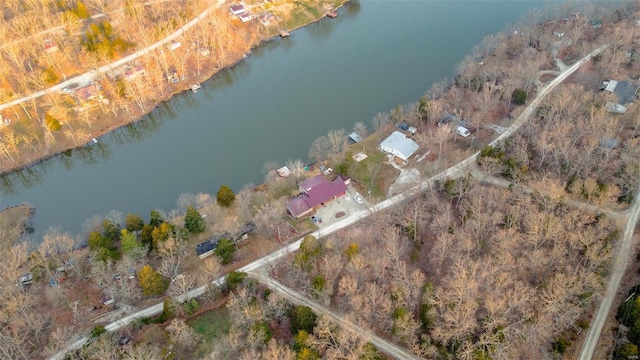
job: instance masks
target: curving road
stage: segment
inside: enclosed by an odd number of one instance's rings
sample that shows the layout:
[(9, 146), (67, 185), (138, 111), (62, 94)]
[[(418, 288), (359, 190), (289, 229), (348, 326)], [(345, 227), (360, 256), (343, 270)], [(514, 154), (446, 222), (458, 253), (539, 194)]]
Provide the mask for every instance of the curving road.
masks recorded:
[[(367, 217), (376, 212), (383, 210), (412, 198), (414, 194), (429, 189), (437, 181), (462, 175), (476, 159), (480, 152), (476, 152), (468, 158), (408, 190), (372, 206), (368, 209), (357, 211), (353, 214), (312, 233), (317, 238), (321, 238), (353, 224)], [(605, 45), (593, 51), (578, 62), (565, 70), (556, 78), (543, 88), (525, 109), (516, 119), (513, 124), (488, 145), (495, 146), (519, 129), (539, 106), (542, 101), (554, 88), (577, 70), (594, 56), (606, 49), (609, 45)], [(285, 256), (299, 249), (302, 238), (237, 270), (246, 273), (254, 272), (264, 266), (278, 261)], [(115, 331), (140, 318), (153, 316), (162, 312), (163, 303), (159, 303), (122, 318), (105, 326), (108, 331)], [(83, 337), (68, 346), (50, 359), (55, 360), (62, 360), (68, 351), (79, 349), (86, 343), (88, 337)], [(204, 286), (190, 291), (187, 295), (188, 299), (202, 295), (205, 290)], [(226, 275), (212, 282), (220, 286), (225, 282)], [(178, 297), (178, 301), (185, 301), (185, 297)], [(636, 220), (639, 212), (635, 211)], [(637, 202), (634, 208), (640, 206)], [(221, 0), (217, 4), (221, 4)]]
[(44, 90), (39, 91), (25, 97), (8, 102), (0, 105), (0, 110), (40, 97), (52, 91), (60, 91), (64, 88), (76, 84), (87, 84), (93, 81), (98, 75), (114, 69), (147, 54), (164, 45), (180, 37), (184, 32), (192, 27), (207, 16), (214, 10), (225, 4), (226, 0), (218, 0), (215, 4), (208, 8), (192, 20), (173, 33), (168, 36), (144, 49), (138, 51), (111, 63), (72, 78)]

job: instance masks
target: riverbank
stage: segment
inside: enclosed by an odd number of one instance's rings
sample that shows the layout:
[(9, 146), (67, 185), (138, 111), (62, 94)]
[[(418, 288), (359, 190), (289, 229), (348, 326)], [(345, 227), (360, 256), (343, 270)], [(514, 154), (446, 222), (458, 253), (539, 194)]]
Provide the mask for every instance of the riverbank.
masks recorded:
[[(219, 58), (205, 63), (191, 59), (186, 60), (186, 69), (178, 81), (174, 82), (165, 81), (161, 90), (156, 89), (152, 99), (130, 98), (129, 103), (125, 111), (116, 111), (109, 105), (109, 101), (122, 101), (118, 99), (111, 99), (105, 103), (109, 106), (99, 105), (88, 111), (100, 111), (100, 114), (77, 114), (77, 119), (68, 122), (77, 121), (81, 117), (95, 117), (95, 121), (100, 126), (91, 126), (78, 130), (70, 124), (61, 123), (65, 133), (59, 136), (54, 132), (40, 141), (29, 140), (30, 147), (24, 146), (14, 153), (8, 156), (6, 161), (0, 161), (0, 176), (19, 170), (28, 168), (45, 160), (50, 159), (67, 151), (85, 146), (95, 138), (97, 139), (122, 127), (140, 121), (144, 117), (175, 96), (190, 90), (190, 86), (196, 83), (202, 83), (213, 80), (219, 75), (242, 62), (255, 49), (269, 42), (279, 40), (277, 25), (262, 29), (259, 25), (254, 25), (260, 20), (254, 19), (251, 23), (240, 29), (247, 32), (235, 36), (244, 41), (234, 41), (232, 46), (225, 48), (224, 60)], [(300, 14), (289, 14), (293, 19), (278, 19), (285, 24), (291, 20), (292, 27), (287, 29), (289, 33), (317, 22), (328, 16), (324, 12), (320, 12), (318, 16), (314, 17), (298, 26), (295, 22), (300, 20)], [(5, 132), (2, 137), (17, 138), (16, 142), (27, 141), (25, 135), (12, 132), (9, 136)], [(348, 0), (335, 2), (335, 11), (353, 1)], [(1, 155), (8, 155), (9, 151), (3, 151)], [(68, 124), (69, 130), (64, 126)], [(233, 26), (242, 26), (237, 24)]]
[(35, 211), (34, 207), (27, 204), (20, 204), (22, 205), (13, 206), (0, 211), (0, 246), (6, 248), (19, 241), (24, 233), (32, 230), (31, 223), (31, 219)]

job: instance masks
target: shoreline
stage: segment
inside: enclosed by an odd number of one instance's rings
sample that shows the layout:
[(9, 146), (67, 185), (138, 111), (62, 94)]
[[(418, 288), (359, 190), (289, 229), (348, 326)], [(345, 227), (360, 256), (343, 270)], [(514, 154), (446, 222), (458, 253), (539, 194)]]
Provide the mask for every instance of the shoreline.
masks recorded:
[[(214, 80), (225, 71), (231, 70), (240, 64), (250, 56), (254, 49), (282, 38), (277, 34), (260, 39), (256, 44), (249, 46), (247, 50), (231, 56), (232, 60), (228, 64), (218, 68), (213, 63), (211, 67), (203, 67), (203, 73), (199, 75), (188, 75), (181, 83), (179, 88), (175, 89), (171, 89), (169, 84), (169, 90), (164, 97), (157, 99), (150, 104), (148, 110), (141, 111), (137, 108), (134, 108), (130, 116), (122, 117), (105, 112), (97, 117), (107, 116), (109, 120), (105, 125), (89, 133), (80, 145), (67, 147), (50, 153), (43, 154), (42, 156), (36, 155), (34, 159), (25, 161), (5, 169), (0, 169), (0, 176), (10, 175), (11, 173), (27, 169), (48, 160), (61, 155), (67, 151), (81, 148), (86, 146), (94, 138), (98, 138), (111, 133), (125, 126), (139, 122), (163, 104), (171, 100), (177, 95), (190, 91), (190, 86), (194, 83), (203, 83)], [(316, 23), (328, 17), (325, 12), (321, 17), (286, 31), (293, 32)], [(350, 0), (346, 0), (333, 10), (336, 11), (348, 4), (358, 1)]]

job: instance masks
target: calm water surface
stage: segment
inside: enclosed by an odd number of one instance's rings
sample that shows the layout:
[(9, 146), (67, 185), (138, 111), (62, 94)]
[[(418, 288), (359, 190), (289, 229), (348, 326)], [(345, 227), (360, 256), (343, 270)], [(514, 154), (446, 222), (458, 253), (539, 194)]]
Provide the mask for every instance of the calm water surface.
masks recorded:
[(519, 19), (528, 9), (543, 5), (538, 1), (361, 1), (360, 5), (342, 8), (337, 19), (326, 19), (295, 32), (287, 39), (273, 41), (256, 50), (240, 65), (205, 83), (197, 94), (184, 93), (161, 106), (143, 121), (102, 137), (98, 145), (70, 152), (3, 179), (0, 208), (26, 201), (36, 206), (34, 239), (39, 239), (44, 231), (52, 225), (74, 233), (82, 232), (82, 222), (94, 215), (103, 215), (112, 210), (137, 213), (146, 217), (152, 208), (173, 209), (180, 193), (216, 192), (220, 185), (226, 184), (237, 190), (247, 183), (261, 183), (263, 163), (271, 160), (306, 159), (309, 147), (314, 139), (335, 128), (351, 129), (355, 122), (363, 122), (370, 127), (370, 119), (378, 112), (387, 111), (396, 105), (415, 101), (435, 82), (452, 75), (456, 63), (486, 35), (500, 30)]

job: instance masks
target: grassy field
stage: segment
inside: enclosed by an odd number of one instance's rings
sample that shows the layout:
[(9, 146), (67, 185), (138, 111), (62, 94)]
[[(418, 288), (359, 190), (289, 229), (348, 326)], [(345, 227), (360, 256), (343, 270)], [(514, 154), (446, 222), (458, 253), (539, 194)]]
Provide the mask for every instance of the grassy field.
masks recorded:
[(215, 341), (220, 335), (228, 333), (231, 324), (226, 307), (220, 307), (203, 313), (192, 319), (187, 322), (195, 331), (203, 337), (203, 342), (199, 344), (193, 355), (194, 358), (202, 358), (211, 352), (215, 343)]
[(379, 150), (378, 147), (382, 137), (388, 133), (380, 132), (365, 138), (362, 142), (351, 145), (348, 150), (354, 155), (360, 152), (366, 153), (367, 158), (359, 162), (355, 162), (351, 171), (353, 179), (357, 182), (353, 185), (358, 188), (361, 193), (365, 194), (370, 190), (371, 196), (377, 199), (382, 199), (386, 198), (389, 188), (393, 183), (400, 172), (387, 163), (387, 154)]

